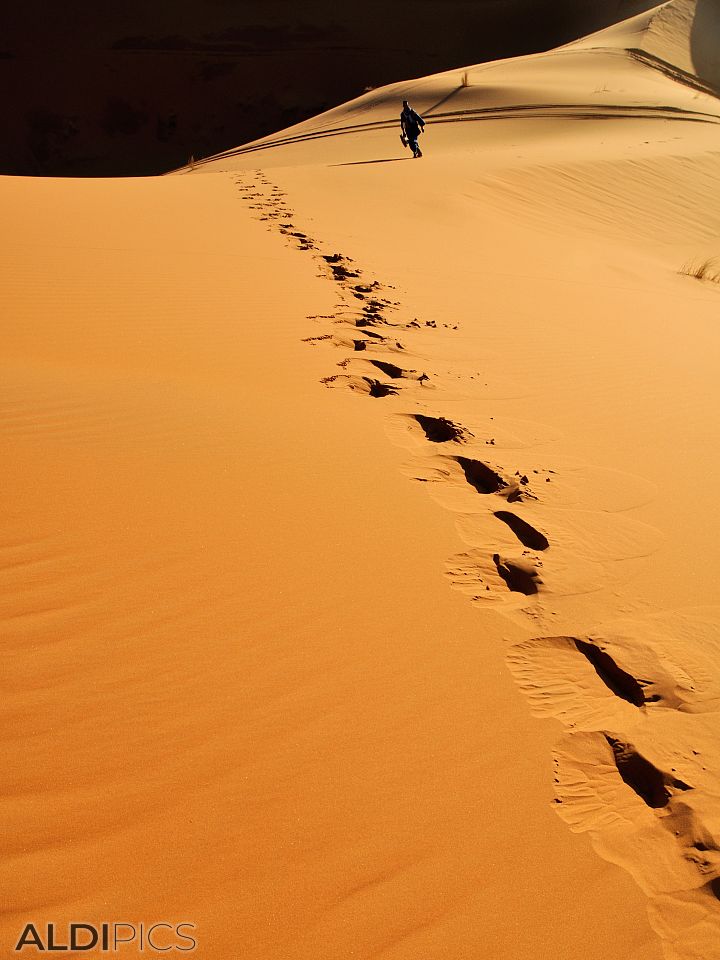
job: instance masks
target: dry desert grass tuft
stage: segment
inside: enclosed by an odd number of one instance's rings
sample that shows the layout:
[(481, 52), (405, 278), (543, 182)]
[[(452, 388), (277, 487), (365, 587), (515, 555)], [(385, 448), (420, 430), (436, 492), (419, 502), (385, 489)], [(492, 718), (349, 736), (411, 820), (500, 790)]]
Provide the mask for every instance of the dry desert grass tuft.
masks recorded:
[(715, 283), (720, 283), (720, 271), (718, 268), (718, 261), (716, 257), (711, 257), (701, 261), (691, 260), (685, 263), (679, 273), (702, 281), (707, 281)]

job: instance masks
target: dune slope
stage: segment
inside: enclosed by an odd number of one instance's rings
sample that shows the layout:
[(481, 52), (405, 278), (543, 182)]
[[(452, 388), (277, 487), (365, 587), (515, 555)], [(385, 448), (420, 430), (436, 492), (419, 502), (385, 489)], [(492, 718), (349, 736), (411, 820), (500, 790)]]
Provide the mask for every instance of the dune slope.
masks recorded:
[[(714, 604), (716, 497), (704, 479), (714, 472), (718, 290), (714, 280), (720, 208), (715, 201), (720, 111), (715, 63), (716, 6), (703, 0), (674, 0), (646, 14), (548, 54), (474, 67), (392, 87), (278, 135), (215, 158), (200, 171), (236, 171), (247, 191), (260, 164), (292, 201), (292, 224), (351, 257), (366, 285), (389, 283), (387, 311), (373, 321), (378, 338), (342, 361), (335, 385), (359, 388), (353, 377), (377, 362), (396, 364), (389, 434), (416, 455), (406, 473), (422, 480), (432, 497), (453, 514), (467, 549), (447, 560), (450, 582), (482, 608), (499, 609), (528, 635), (508, 651), (508, 663), (536, 715), (561, 719), (567, 731), (555, 749), (557, 809), (574, 831), (588, 832), (601, 855), (627, 868), (648, 896), (651, 920), (669, 957), (716, 957), (718, 937), (720, 757), (717, 750), (718, 611)], [(425, 158), (407, 168), (392, 141), (398, 102), (404, 95), (427, 119)], [(420, 402), (424, 417), (453, 423), (430, 459), (415, 448), (402, 420)], [(283, 214), (261, 189), (254, 202), (282, 233)], [(336, 333), (358, 322), (350, 311), (329, 327), (345, 350), (349, 341)]]
[[(313, 264), (255, 222), (225, 177), (125, 181), (1, 181), (12, 241), (3, 254), (9, 309), (3, 362), (2, 435), (5, 489), (2, 628), (6, 655), (2, 944), (11, 952), (25, 923), (157, 921), (195, 923), (200, 957), (303, 958), (507, 955), (608, 956), (626, 904), (626, 957), (659, 957), (632, 881), (596, 858), (585, 838), (572, 836), (550, 809), (549, 759), (556, 725), (530, 719), (501, 659), (501, 619), (484, 620), (443, 581), (443, 559), (464, 547), (449, 518), (402, 476), (403, 453), (382, 432), (386, 411), (372, 400), (326, 390), (327, 353), (306, 341), (336, 306), (337, 289)], [(597, 925), (591, 947), (578, 908)], [(607, 885), (608, 900), (595, 904), (592, 887)], [(137, 956), (133, 943), (120, 956)]]
[[(706, 3), (675, 0), (649, 15), (548, 54), (476, 66), (385, 88), (298, 126), (167, 178), (130, 181), (0, 180), (7, 220), (3, 258), (7, 314), (0, 411), (6, 474), (1, 625), (10, 667), (5, 695), (2, 943), (12, 946), (24, 923), (144, 919), (197, 923), (198, 956), (264, 958), (703, 958), (718, 955), (720, 618), (713, 602), (716, 538), (718, 285), (712, 282), (720, 212), (715, 190), (720, 114), (710, 68), (699, 72), (690, 42)], [(403, 155), (394, 120), (403, 94), (429, 119), (421, 162)]]

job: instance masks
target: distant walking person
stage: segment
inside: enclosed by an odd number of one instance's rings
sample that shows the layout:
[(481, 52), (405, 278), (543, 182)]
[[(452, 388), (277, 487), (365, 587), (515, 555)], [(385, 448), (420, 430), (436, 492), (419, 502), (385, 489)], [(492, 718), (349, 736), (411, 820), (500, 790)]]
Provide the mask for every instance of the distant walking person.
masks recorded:
[(424, 132), (425, 122), (410, 106), (406, 99), (403, 103), (403, 109), (400, 117), (400, 121), (402, 133), (401, 136), (403, 143), (409, 145), (412, 150), (414, 158), (422, 157), (422, 152), (418, 143), (418, 138), (421, 132)]

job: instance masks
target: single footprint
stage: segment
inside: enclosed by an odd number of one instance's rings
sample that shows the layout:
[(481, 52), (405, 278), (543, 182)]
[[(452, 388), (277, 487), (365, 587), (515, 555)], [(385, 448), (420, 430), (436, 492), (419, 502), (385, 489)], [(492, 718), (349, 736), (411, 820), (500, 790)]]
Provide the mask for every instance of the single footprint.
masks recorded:
[(386, 375), (393, 379), (399, 379), (405, 377), (408, 372), (415, 372), (413, 371), (406, 371), (399, 367), (391, 363), (374, 359), (368, 361)]
[(511, 592), (515, 592), (530, 596), (538, 593), (539, 585), (542, 585), (542, 580), (539, 575), (535, 561), (522, 558), (502, 558), (497, 552), (493, 557), (493, 561), (500, 576), (505, 582)]
[(414, 414), (414, 418), (422, 429), (426, 437), (430, 442), (441, 443), (452, 441), (464, 442), (468, 433), (466, 429), (443, 417), (432, 417), (420, 414)]
[(395, 395), (399, 392), (398, 388), (390, 384), (385, 384), (379, 381), (367, 378), (363, 378), (369, 383), (369, 396), (378, 398)]
[(672, 798), (674, 791), (686, 791), (692, 789), (688, 784), (661, 770), (639, 753), (633, 745), (606, 733), (602, 733), (612, 751), (616, 767), (623, 781), (651, 808), (658, 809), (667, 806)]
[(534, 550), (543, 551), (549, 548), (549, 542), (543, 534), (521, 518), (509, 511), (505, 511), (501, 510), (494, 513), (495, 517), (500, 520), (508, 526), (524, 546)]
[(468, 483), (479, 493), (485, 495), (496, 493), (508, 485), (507, 481), (483, 462), (478, 460), (459, 456), (453, 458), (461, 467)]

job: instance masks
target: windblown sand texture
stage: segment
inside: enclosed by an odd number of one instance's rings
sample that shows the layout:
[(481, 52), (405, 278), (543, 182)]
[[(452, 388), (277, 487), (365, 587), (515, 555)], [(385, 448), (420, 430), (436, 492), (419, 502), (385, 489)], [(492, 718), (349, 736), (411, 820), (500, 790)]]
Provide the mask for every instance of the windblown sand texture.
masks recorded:
[[(643, 15), (547, 54), (475, 66), (377, 90), (311, 121), (160, 179), (100, 182), (3, 180), (5, 341), (2, 378), (4, 642), (3, 945), (29, 920), (185, 919), (198, 923), (199, 957), (252, 960), (537, 958), (720, 959), (720, 609), (717, 605), (720, 300), (720, 2), (673, 0)], [(404, 95), (427, 120), (423, 160), (411, 161), (398, 140), (397, 115)]]

